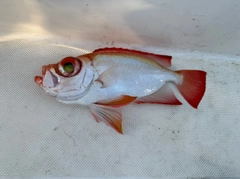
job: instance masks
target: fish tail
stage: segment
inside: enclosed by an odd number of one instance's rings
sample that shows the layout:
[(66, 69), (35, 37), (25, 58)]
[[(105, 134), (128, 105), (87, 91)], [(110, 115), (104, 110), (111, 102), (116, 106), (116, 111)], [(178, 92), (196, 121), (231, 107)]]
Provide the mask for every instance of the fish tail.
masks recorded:
[(206, 73), (205, 71), (197, 70), (181, 70), (175, 72), (180, 75), (181, 79), (177, 86), (178, 89), (181, 94), (185, 99), (192, 107), (197, 108), (205, 92), (206, 86)]

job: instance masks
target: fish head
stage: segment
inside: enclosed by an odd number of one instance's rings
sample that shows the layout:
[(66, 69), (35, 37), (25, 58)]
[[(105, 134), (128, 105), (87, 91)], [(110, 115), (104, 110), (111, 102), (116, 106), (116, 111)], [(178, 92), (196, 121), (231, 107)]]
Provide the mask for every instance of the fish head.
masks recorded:
[(81, 56), (76, 58), (74, 57), (67, 57), (63, 59), (57, 64), (51, 64), (42, 66), (42, 76), (35, 76), (34, 81), (49, 95), (55, 97), (59, 101), (65, 103), (74, 103), (78, 100), (82, 98), (88, 91), (93, 81), (94, 77), (94, 71), (90, 60), (86, 57)]

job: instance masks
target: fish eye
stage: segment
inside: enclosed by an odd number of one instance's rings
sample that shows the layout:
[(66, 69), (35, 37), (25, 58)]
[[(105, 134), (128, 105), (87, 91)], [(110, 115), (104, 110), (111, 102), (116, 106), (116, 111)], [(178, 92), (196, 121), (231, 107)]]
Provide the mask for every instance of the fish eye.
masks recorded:
[(66, 62), (63, 66), (64, 71), (68, 73), (72, 73), (74, 70), (74, 65), (70, 62)]
[(58, 69), (61, 75), (67, 77), (71, 77), (79, 73), (81, 69), (82, 65), (82, 62), (79, 60), (73, 57), (67, 57), (63, 59), (58, 63)]

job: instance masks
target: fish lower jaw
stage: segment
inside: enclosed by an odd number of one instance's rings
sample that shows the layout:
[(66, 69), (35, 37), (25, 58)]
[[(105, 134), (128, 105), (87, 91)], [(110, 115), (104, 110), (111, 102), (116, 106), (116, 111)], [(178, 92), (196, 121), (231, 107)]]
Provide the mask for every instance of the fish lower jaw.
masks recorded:
[(35, 76), (34, 80), (36, 84), (37, 83), (39, 86), (43, 86), (43, 77), (39, 76)]

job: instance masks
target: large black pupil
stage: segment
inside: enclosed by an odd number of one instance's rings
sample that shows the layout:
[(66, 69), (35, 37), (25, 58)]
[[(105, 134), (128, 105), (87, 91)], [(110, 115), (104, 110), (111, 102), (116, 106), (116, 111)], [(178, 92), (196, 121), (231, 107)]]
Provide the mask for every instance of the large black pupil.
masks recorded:
[(70, 73), (74, 71), (74, 65), (72, 63), (68, 62), (64, 64), (63, 67), (64, 71), (68, 73)]

